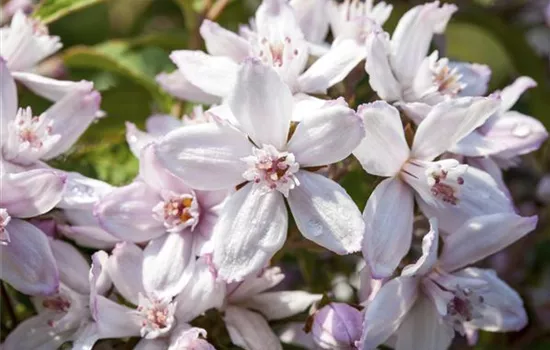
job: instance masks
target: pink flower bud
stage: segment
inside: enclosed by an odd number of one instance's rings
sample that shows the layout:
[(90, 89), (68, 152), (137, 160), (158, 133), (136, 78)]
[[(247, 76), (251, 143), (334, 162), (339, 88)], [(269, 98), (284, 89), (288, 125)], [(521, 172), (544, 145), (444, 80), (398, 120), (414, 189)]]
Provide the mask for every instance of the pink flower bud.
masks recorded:
[(360, 340), (362, 329), (362, 315), (360, 311), (344, 303), (332, 303), (325, 306), (315, 313), (312, 329), (312, 336), (315, 343), (322, 349), (335, 349), (348, 350), (357, 349), (355, 343)]

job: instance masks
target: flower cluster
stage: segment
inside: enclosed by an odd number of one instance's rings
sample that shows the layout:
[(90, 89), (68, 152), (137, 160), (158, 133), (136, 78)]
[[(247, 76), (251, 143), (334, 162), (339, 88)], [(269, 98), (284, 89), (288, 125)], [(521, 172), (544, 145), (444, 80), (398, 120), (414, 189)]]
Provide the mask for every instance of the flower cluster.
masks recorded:
[[(94, 120), (101, 118), (100, 95), (89, 81), (60, 81), (35, 74), (38, 63), (61, 48), (60, 38), (49, 35), (46, 26), (16, 10), (10, 24), (2, 28), (0, 52), (1, 118), (0, 167), (1, 185), (0, 212), (1, 279), (31, 299), (39, 313), (19, 324), (6, 338), (2, 349), (56, 349), (69, 341), (74, 349), (90, 349), (101, 339), (135, 337), (135, 349), (212, 349), (213, 329), (200, 319), (214, 308), (233, 344), (249, 350), (282, 350), (281, 341), (313, 349), (375, 349), (382, 344), (397, 349), (448, 349), (456, 332), (474, 343), (478, 330), (503, 332), (521, 330), (528, 322), (522, 299), (491, 270), (470, 266), (508, 246), (535, 229), (538, 218), (518, 215), (501, 171), (518, 164), (520, 156), (538, 149), (548, 136), (539, 120), (512, 110), (522, 93), (537, 84), (525, 75), (501, 91), (487, 93), (491, 70), (485, 65), (453, 61), (430, 49), (434, 35), (443, 33), (457, 6), (436, 1), (412, 8), (401, 17), (391, 37), (382, 27), (393, 11), (390, 3), (353, 0), (263, 0), (252, 20), (234, 33), (205, 18), (199, 29), (207, 51), (178, 50), (169, 55), (178, 70), (156, 76), (161, 87), (176, 98), (203, 104), (182, 119), (160, 114), (148, 118), (145, 132), (132, 123), (126, 123), (126, 141), (139, 163), (139, 173), (131, 183), (120, 187), (50, 166), (47, 162), (69, 150)], [(365, 262), (358, 285), (361, 305), (332, 302), (322, 295), (302, 291), (270, 290), (284, 280), (284, 274), (269, 262), (293, 241), (315, 246), (338, 255), (355, 254)], [(349, 163), (380, 179), (361, 212), (333, 171)], [(330, 100), (326, 93), (366, 73), (375, 101), (356, 106), (353, 93)], [(48, 100), (52, 105), (39, 115), (18, 102), (16, 82)], [(308, 322), (287, 322), (275, 332), (267, 322), (286, 318), (310, 310)], [(82, 252), (92, 252), (91, 265)], [(420, 234), (416, 222), (426, 223)]]

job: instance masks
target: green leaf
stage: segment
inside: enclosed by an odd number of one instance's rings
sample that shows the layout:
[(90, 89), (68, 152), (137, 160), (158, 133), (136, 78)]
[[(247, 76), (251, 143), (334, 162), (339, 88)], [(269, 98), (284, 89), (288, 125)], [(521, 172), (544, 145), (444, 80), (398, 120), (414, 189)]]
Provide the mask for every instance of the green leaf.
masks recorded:
[(42, 21), (43, 23), (48, 24), (54, 21), (71, 13), (90, 6), (94, 5), (105, 0), (42, 0), (38, 5), (33, 14), (34, 17)]
[[(139, 85), (149, 92), (153, 99), (158, 104), (158, 109), (164, 112), (169, 112), (171, 105), (171, 98), (160, 89), (153, 76), (170, 63), (165, 53), (162, 57), (162, 50), (149, 47), (141, 51), (130, 50), (130, 45), (126, 42), (113, 40), (93, 47), (79, 46), (72, 47), (64, 52), (63, 56), (65, 63), (68, 67), (83, 68), (89, 69), (92, 68), (117, 74)], [(164, 65), (158, 66), (151, 68), (151, 57), (157, 63), (164, 59)]]

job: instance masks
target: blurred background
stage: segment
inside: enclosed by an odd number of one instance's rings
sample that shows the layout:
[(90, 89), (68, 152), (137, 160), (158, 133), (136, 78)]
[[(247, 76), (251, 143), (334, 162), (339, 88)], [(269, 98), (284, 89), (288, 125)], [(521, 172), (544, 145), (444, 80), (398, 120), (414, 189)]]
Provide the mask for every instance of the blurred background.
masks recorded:
[[(168, 56), (172, 50), (204, 48), (197, 30), (203, 18), (212, 18), (228, 29), (237, 30), (239, 24), (248, 22), (260, 0), (46, 0), (41, 2), (28, 0), (12, 1), (3, 10), (0, 18), (4, 24), (9, 23), (10, 7), (15, 3), (44, 21), (49, 27), (50, 33), (61, 37), (64, 48), (40, 66), (42, 74), (61, 79), (93, 81), (103, 97), (102, 107), (107, 116), (94, 124), (68, 154), (54, 161), (53, 165), (62, 169), (79, 171), (85, 175), (119, 185), (129, 183), (136, 174), (138, 164), (125, 143), (125, 121), (131, 121), (141, 127), (148, 116), (158, 113), (167, 113), (179, 116), (191, 112), (193, 104), (175, 100), (160, 89), (154, 80), (157, 73), (175, 70)], [(453, 59), (487, 64), (493, 69), (490, 91), (501, 89), (523, 74), (537, 80), (538, 87), (525, 93), (514, 109), (537, 118), (550, 130), (550, 0), (479, 0), (474, 1), (453, 1), (460, 7), (444, 34), (434, 41), (441, 54)], [(521, 215), (540, 215), (538, 230), (482, 264), (497, 269), (500, 276), (519, 292), (525, 301), (530, 318), (529, 326), (521, 332), (507, 334), (481, 333), (476, 349), (550, 349), (550, 146), (547, 141), (538, 152), (523, 157), (518, 167), (506, 171), (505, 177)], [(275, 258), (290, 272), (286, 285), (292, 288), (307, 286), (313, 292), (332, 292), (333, 299), (344, 299), (346, 294), (357, 292), (348, 283), (356, 268), (356, 258), (327, 256), (307, 247), (294, 246)], [(340, 181), (362, 210), (377, 180), (356, 167)], [(390, 1), (394, 6), (393, 14), (384, 27), (390, 34), (403, 13), (422, 1)], [(50, 104), (20, 86), (20, 106), (31, 105), (36, 115)], [(367, 79), (360, 68), (353, 107), (368, 100), (371, 94)], [(33, 313), (31, 303), (12, 291), (12, 297), (19, 302), (15, 310), (19, 322)], [(11, 316), (2, 311), (2, 340), (13, 325)], [(71, 3), (78, 3), (60, 16), (57, 8)], [(457, 349), (466, 347), (465, 341), (459, 339), (455, 345)], [(328, 268), (318, 269), (320, 259)], [(330, 93), (336, 97), (339, 91), (337, 86)], [(222, 349), (230, 347), (222, 341), (218, 346)]]

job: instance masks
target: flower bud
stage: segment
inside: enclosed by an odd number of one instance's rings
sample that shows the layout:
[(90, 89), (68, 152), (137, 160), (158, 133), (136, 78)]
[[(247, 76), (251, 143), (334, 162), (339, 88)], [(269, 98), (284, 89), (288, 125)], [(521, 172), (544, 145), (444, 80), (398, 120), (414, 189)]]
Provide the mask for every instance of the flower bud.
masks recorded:
[(360, 311), (344, 303), (332, 303), (323, 307), (315, 313), (312, 328), (312, 336), (315, 343), (322, 349), (333, 349), (348, 350), (357, 349), (355, 343), (360, 339), (362, 328), (362, 315)]

